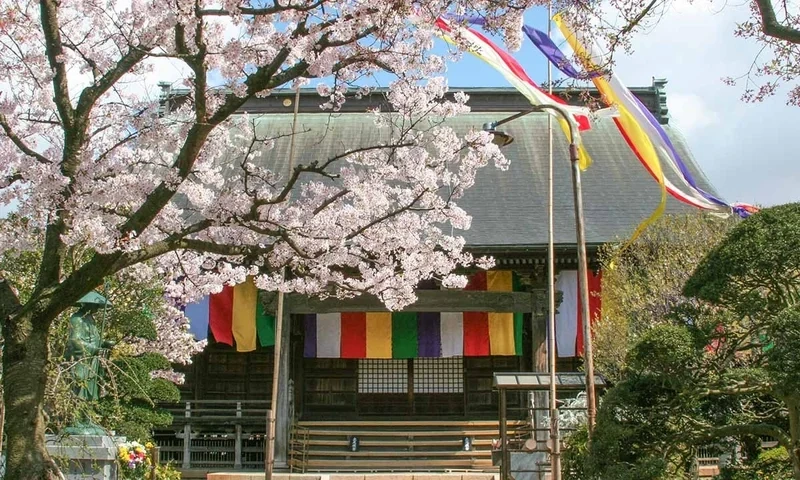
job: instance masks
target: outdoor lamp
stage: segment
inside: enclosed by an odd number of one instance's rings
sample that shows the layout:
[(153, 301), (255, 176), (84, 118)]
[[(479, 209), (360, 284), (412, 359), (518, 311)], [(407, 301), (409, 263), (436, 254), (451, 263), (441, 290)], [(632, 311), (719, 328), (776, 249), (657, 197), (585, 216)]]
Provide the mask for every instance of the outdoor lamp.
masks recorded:
[(485, 123), (483, 126), (483, 130), (489, 133), (493, 134), (494, 138), (493, 138), (492, 142), (502, 148), (503, 147), (511, 144), (514, 140), (513, 136), (501, 130), (496, 130), (497, 124), (495, 121), (490, 123)]

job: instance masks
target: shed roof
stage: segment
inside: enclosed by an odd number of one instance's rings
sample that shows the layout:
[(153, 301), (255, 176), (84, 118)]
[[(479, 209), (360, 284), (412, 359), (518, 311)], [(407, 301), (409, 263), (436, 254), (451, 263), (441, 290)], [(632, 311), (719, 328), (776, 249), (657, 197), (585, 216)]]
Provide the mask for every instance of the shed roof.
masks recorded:
[[(547, 242), (548, 142), (547, 115), (534, 113), (503, 126), (516, 140), (502, 151), (510, 160), (510, 168), (505, 172), (489, 166), (479, 171), (475, 184), (458, 202), (473, 217), (472, 229), (461, 232), (469, 246), (475, 248), (520, 248), (541, 246)], [(594, 121), (592, 130), (582, 133), (583, 141), (594, 163), (582, 176), (587, 244), (598, 244), (621, 240), (630, 236), (638, 224), (647, 218), (659, 204), (660, 192), (657, 184), (635, 157), (610, 118)], [(331, 115), (320, 113), (299, 114), (296, 141), (296, 163), (325, 159), (350, 149), (388, 140), (386, 129), (376, 129), (373, 116), (363, 113), (346, 113)], [(567, 246), (576, 243), (572, 190), (566, 140), (554, 121), (554, 189), (555, 243)], [(461, 132), (480, 128), (485, 123), (497, 120), (516, 112), (482, 112), (463, 115), (448, 120), (447, 124)], [(692, 157), (682, 136), (668, 126), (663, 126), (702, 188), (710, 192), (715, 191)], [(292, 114), (270, 114), (259, 117), (259, 130), (272, 136), (290, 133), (292, 122)], [(273, 168), (286, 167), (290, 142), (287, 136), (278, 140), (272, 150), (265, 152), (261, 160)], [(674, 214), (690, 208), (669, 197), (666, 210)]]
[[(525, 372), (513, 373), (503, 372), (493, 374), (493, 385), (496, 389), (505, 390), (545, 390), (549, 389), (550, 383), (550, 376), (549, 372)], [(555, 379), (556, 384), (560, 390), (586, 390), (586, 377), (584, 373), (580, 372), (562, 372), (556, 374)], [(605, 379), (599, 375), (595, 375), (595, 386), (602, 388), (606, 386)]]

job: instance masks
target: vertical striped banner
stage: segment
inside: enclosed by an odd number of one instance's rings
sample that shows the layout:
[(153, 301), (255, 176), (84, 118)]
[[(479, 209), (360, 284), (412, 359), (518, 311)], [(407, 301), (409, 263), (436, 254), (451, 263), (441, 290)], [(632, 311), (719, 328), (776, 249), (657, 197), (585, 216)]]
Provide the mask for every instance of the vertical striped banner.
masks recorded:
[(232, 331), (236, 346), (236, 350), (240, 352), (247, 352), (256, 350), (256, 325), (258, 296), (258, 292), (257, 288), (253, 282), (252, 278), (248, 278), (246, 281), (233, 287), (232, 326)]
[(441, 324), (441, 347), (442, 357), (456, 357), (464, 355), (464, 329), (463, 314), (460, 312), (443, 312), (441, 315), (440, 326)]
[(250, 277), (243, 283), (235, 286), (223, 286), (222, 292), (204, 297), (198, 302), (186, 305), (183, 310), (190, 323), (190, 330), (198, 341), (207, 338), (209, 329), (213, 335), (214, 341), (236, 347), (237, 351), (246, 352), (255, 350), (257, 340), (262, 347), (273, 346), (275, 341), (275, 316), (268, 313), (258, 299), (258, 290)]
[(555, 317), (556, 329), (555, 333), (556, 337), (556, 347), (559, 357), (571, 357), (575, 356), (577, 330), (578, 302), (578, 280), (577, 271), (571, 270), (566, 270), (558, 273), (558, 277), (556, 281), (556, 290), (561, 292), (562, 296), (561, 302), (557, 307), (557, 311)]
[(360, 312), (341, 313), (341, 358), (366, 358), (367, 354), (367, 347), (366, 313)]
[(275, 346), (275, 316), (267, 313), (261, 302), (257, 302), (256, 325), (259, 342), (262, 347)]
[[(523, 313), (469, 312), (355, 312), (330, 314), (308, 315), (304, 320), (306, 335), (304, 353), (305, 357), (372, 358), (389, 358), (402, 359), (423, 357), (498, 356), (522, 355)], [(470, 278), (466, 290), (505, 292), (519, 290), (518, 279), (512, 271), (490, 271), (477, 273)]]
[(316, 320), (317, 333), (316, 338), (316, 356), (320, 358), (341, 358), (341, 352), (340, 344), (341, 334), (341, 319), (339, 313), (328, 313), (326, 314), (318, 314)]
[(392, 358), (404, 359), (411, 358), (416, 358), (418, 355), (418, 329), (417, 314), (412, 312), (395, 312), (391, 314), (392, 316)]
[(233, 287), (225, 285), (220, 293), (210, 296), (209, 303), (209, 322), (211, 331), (216, 342), (233, 346), (232, 320), (233, 306)]
[[(516, 355), (515, 345), (514, 313), (505, 313), (489, 312), (488, 318), (490, 349), (491, 355)], [(509, 292), (513, 290), (513, 272), (509, 271), (487, 271), (487, 290), (492, 291)]]
[[(514, 328), (515, 356), (521, 356), (524, 354), (523, 345), (524, 313), (519, 312), (513, 313)], [(522, 291), (522, 287), (518, 275), (512, 273), (512, 283), (513, 281), (512, 290), (515, 291)]]
[[(601, 296), (600, 298), (601, 289), (602, 271), (595, 272), (590, 270), (588, 274), (589, 306), (590, 322), (594, 324), (601, 312)], [(577, 356), (583, 356), (584, 350), (584, 331), (582, 313), (580, 308), (578, 308), (577, 317), (576, 352)]]
[(304, 356), (307, 358), (313, 358), (317, 357), (317, 316), (314, 314), (307, 314), (303, 316), (304, 332)]
[(367, 358), (392, 358), (392, 314), (388, 312), (366, 312), (366, 352)]
[[(464, 343), (463, 352), (463, 356), (486, 356), (490, 355), (489, 331), (489, 324), (488, 320), (489, 316), (487, 312), (463, 312), (463, 339)], [(478, 272), (471, 277), (465, 290), (478, 290), (485, 291), (487, 286), (487, 272)]]
[(425, 312), (419, 314), (417, 318), (417, 329), (419, 345), (418, 346), (418, 357), (438, 357), (442, 356), (441, 329), (441, 316), (439, 312)]

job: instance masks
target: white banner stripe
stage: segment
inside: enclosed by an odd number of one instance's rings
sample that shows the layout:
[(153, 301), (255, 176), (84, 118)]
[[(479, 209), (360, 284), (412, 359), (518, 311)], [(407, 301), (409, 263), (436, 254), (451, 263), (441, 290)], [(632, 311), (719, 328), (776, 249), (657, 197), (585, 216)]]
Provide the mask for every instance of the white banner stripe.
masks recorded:
[(341, 336), (341, 313), (326, 313), (324, 314), (317, 314), (317, 319), (316, 323), (317, 329), (317, 349), (316, 354), (317, 358), (338, 358), (342, 355), (340, 354)]
[(555, 317), (556, 327), (555, 326), (556, 334), (557, 352), (559, 357), (576, 357), (577, 326), (578, 304), (578, 272), (573, 270), (560, 271), (556, 284), (556, 290), (562, 292), (562, 301), (557, 307), (557, 312)]
[(463, 313), (459, 312), (442, 312), (440, 321), (441, 337), (441, 345), (442, 357), (452, 357), (463, 356)]

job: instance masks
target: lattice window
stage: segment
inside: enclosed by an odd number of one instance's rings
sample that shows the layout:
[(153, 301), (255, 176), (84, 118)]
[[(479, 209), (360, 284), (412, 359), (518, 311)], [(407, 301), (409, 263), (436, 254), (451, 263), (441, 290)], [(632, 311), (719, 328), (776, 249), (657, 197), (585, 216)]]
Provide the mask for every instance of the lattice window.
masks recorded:
[(459, 393), (463, 392), (463, 358), (459, 357), (453, 357), (449, 358), (417, 358), (413, 359), (414, 374), (414, 391), (418, 393)]
[(358, 366), (358, 393), (407, 393), (408, 385), (407, 359), (360, 359)]

